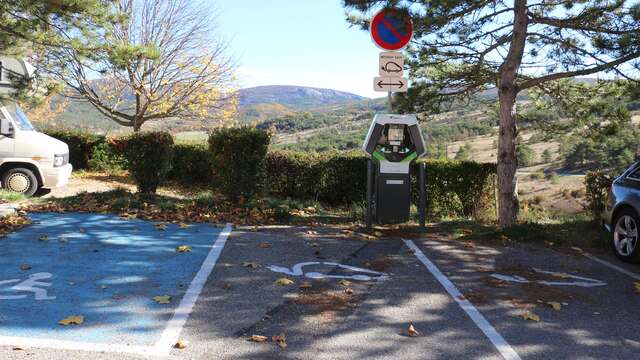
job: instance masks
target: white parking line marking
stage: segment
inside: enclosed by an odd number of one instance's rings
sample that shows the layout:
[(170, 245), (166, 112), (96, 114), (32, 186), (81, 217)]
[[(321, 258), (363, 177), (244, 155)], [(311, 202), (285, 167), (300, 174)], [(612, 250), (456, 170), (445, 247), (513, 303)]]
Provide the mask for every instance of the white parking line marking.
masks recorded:
[(415, 244), (412, 240), (407, 240), (403, 239), (404, 243), (413, 251), (415, 255), (425, 266), (457, 303), (466, 313), (476, 325), (492, 343), (500, 353), (505, 360), (521, 360), (520, 356), (513, 349), (480, 312), (467, 300), (463, 297), (461, 293), (456, 287), (426, 256)]
[(200, 269), (194, 278), (169, 322), (160, 339), (155, 346), (160, 354), (168, 355), (172, 348), (177, 342), (182, 329), (188, 318), (209, 276), (213, 270), (220, 256), (232, 229), (231, 224), (227, 223), (225, 228), (219, 235), (217, 239)]
[(628, 276), (636, 280), (640, 280), (640, 275), (637, 274), (622, 268), (614, 264), (596, 257), (592, 255), (585, 252), (583, 255), (588, 258), (601, 264), (612, 269)]

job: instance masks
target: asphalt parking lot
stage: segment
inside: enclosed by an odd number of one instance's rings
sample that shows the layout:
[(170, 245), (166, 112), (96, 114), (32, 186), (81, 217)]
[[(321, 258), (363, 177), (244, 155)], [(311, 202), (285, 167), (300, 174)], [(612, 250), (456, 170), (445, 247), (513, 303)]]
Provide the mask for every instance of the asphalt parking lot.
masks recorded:
[[(104, 215), (35, 214), (36, 223), (0, 241), (3, 256), (0, 260), (0, 358), (14, 359), (62, 359), (157, 358), (164, 357), (194, 359), (344, 359), (363, 358), (394, 359), (576, 359), (635, 358), (640, 348), (640, 295), (634, 291), (634, 282), (640, 280), (638, 267), (620, 263), (606, 254), (595, 254), (600, 263), (575, 250), (556, 250), (524, 244), (497, 245), (467, 244), (428, 234), (397, 233), (374, 239), (335, 227), (310, 228), (296, 227), (241, 228), (230, 230), (201, 224), (188, 227), (170, 224), (163, 229), (156, 224)], [(36, 287), (46, 292), (25, 290), (24, 281), (37, 274), (42, 277)], [(73, 315), (83, 315), (82, 324), (61, 325), (57, 323)], [(188, 341), (185, 349), (170, 348), (179, 338)], [(153, 300), (154, 296), (171, 296), (167, 305)], [(175, 249), (186, 244), (192, 250), (182, 254)], [(266, 342), (250, 341), (253, 335), (265, 336)], [(418, 333), (407, 333), (411, 323)]]

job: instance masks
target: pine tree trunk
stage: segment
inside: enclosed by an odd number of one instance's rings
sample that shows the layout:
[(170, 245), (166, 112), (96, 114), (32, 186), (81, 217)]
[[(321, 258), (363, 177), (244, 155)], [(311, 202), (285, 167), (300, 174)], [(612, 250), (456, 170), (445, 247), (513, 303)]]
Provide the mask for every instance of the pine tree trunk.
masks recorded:
[(506, 227), (513, 225), (516, 221), (519, 205), (517, 197), (516, 176), (517, 165), (516, 150), (516, 139), (515, 106), (516, 92), (514, 87), (505, 86), (501, 86), (499, 90), (500, 114), (500, 125), (498, 147), (498, 162), (497, 169), (499, 194), (498, 198), (499, 202), (498, 206), (499, 210), (499, 226)]
[(499, 224), (504, 228), (515, 224), (519, 207), (517, 196), (516, 175), (517, 164), (516, 151), (516, 130), (515, 103), (518, 90), (516, 80), (523, 56), (526, 40), (528, 22), (527, 13), (527, 0), (514, 0), (514, 18), (512, 38), (508, 53), (503, 63), (500, 67), (497, 83), (500, 107), (500, 128), (499, 133), (497, 167), (499, 198), (498, 204), (499, 210)]

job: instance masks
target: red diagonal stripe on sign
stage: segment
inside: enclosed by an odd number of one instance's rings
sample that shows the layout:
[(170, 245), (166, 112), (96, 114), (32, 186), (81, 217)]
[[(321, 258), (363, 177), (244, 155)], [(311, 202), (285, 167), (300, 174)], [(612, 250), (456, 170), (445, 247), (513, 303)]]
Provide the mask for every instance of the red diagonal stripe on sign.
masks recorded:
[(399, 42), (401, 42), (404, 40), (404, 36), (401, 35), (392, 25), (392, 24), (387, 21), (383, 15), (381, 18), (381, 21), (385, 27), (389, 30), (398, 38)]

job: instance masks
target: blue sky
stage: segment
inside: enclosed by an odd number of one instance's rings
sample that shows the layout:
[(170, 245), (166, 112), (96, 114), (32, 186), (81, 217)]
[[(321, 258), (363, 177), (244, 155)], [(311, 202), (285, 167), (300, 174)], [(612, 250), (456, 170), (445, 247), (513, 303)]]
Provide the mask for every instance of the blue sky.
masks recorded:
[(335, 89), (350, 92), (369, 97), (380, 97), (385, 95), (373, 92), (373, 77), (377, 76), (378, 57), (379, 51), (372, 41), (368, 33), (355, 28), (349, 28), (340, 0), (216, 0), (218, 30), (223, 37), (229, 41), (229, 53), (236, 61), (239, 67), (238, 76), (238, 86), (243, 87), (262, 85), (297, 85)]

